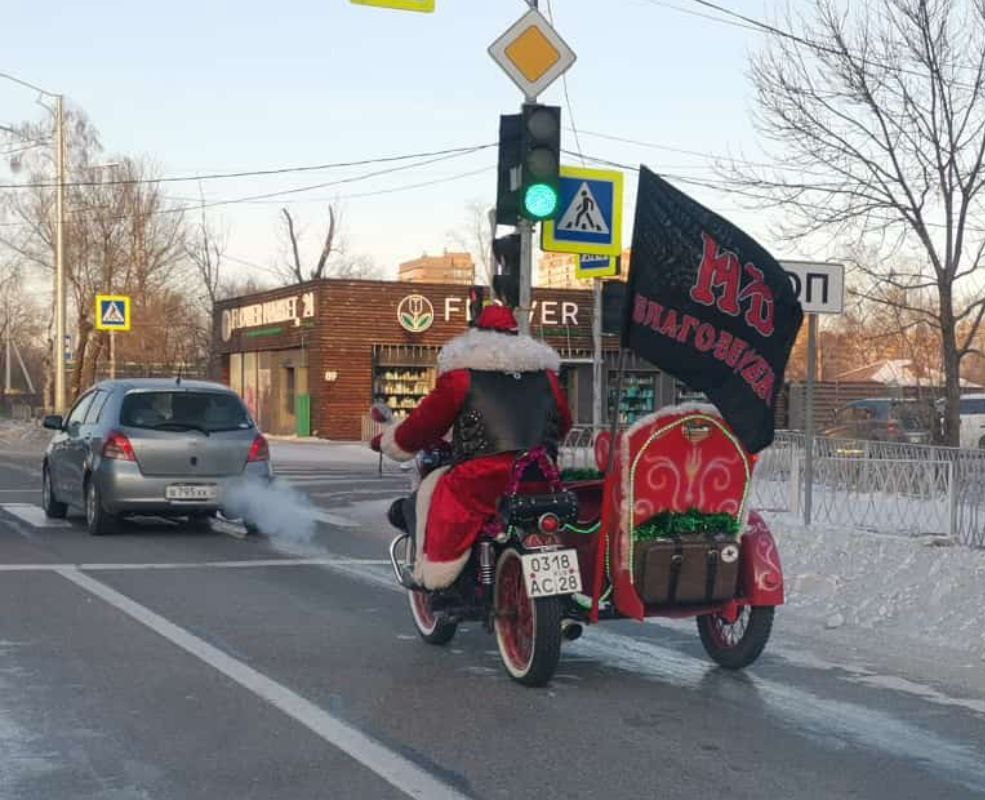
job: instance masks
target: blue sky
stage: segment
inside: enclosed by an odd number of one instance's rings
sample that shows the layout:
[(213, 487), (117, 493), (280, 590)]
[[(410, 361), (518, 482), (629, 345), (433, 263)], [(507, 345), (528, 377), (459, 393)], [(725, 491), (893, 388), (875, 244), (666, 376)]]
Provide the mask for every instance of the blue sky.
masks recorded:
[[(286, 0), (278, 4), (253, 0), (171, 0), (167, 3), (52, 0), (41, 14), (35, 2), (6, 2), (0, 69), (67, 96), (69, 102), (84, 108), (101, 132), (107, 151), (146, 156), (166, 175), (257, 169), (361, 159), (494, 142), (500, 113), (516, 111), (520, 93), (485, 52), (489, 44), (526, 10), (522, 0), (438, 0), (438, 12), (428, 15), (374, 9), (339, 0)], [(587, 134), (593, 132), (714, 154), (757, 153), (749, 116), (751, 95), (746, 74), (748, 54), (763, 44), (761, 35), (685, 14), (653, 0), (551, 0), (557, 29), (579, 56), (567, 80), (582, 149), (589, 154), (694, 177), (713, 177), (707, 159), (615, 142)], [(368, 255), (390, 274), (398, 261), (455, 245), (450, 233), (464, 223), (467, 203), (495, 201), (495, 149), (415, 169), (293, 196), (289, 206), (307, 233), (309, 249), (317, 244), (327, 199), (342, 198), (350, 251)], [(267, 202), (218, 206), (209, 213), (228, 230), (230, 254), (265, 266), (279, 255), (280, 199)], [(206, 200), (215, 201), (357, 176), (375, 168), (365, 167), (306, 174), (206, 182)], [(695, 196), (749, 229), (779, 256), (794, 254), (769, 240), (761, 215), (744, 212), (727, 195), (694, 189)], [(0, 124), (41, 116), (31, 92), (0, 80)], [(410, 191), (361, 198), (351, 196), (484, 170), (480, 174)], [(729, 8), (762, 17), (769, 11), (759, 0), (728, 0)], [(175, 196), (196, 198), (196, 184), (178, 184), (168, 188)], [(540, 99), (563, 105), (560, 80)], [(635, 182), (627, 183), (627, 224), (635, 201)], [(565, 131), (565, 148), (576, 149), (573, 134)], [(688, 0), (668, 0), (684, 8), (700, 10)]]

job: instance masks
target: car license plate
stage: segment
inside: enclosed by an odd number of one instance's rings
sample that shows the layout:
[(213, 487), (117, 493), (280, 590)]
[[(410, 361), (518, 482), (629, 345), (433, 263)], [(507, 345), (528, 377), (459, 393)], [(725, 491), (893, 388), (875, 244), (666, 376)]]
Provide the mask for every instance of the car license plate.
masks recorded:
[(577, 552), (574, 548), (521, 555), (521, 559), (528, 598), (535, 598), (580, 592), (582, 588)]
[(217, 496), (217, 486), (213, 485), (173, 484), (166, 487), (165, 493), (166, 499), (182, 501), (205, 501), (214, 500)]

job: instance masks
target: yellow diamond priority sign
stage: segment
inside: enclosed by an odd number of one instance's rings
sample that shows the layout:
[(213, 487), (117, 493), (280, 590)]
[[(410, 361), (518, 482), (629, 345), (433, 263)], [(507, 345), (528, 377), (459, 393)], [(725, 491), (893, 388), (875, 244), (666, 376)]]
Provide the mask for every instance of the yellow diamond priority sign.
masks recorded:
[(352, 3), (357, 4), (384, 8), (422, 12), (433, 12), (435, 9), (435, 0), (351, 0)]
[(567, 70), (576, 60), (575, 54), (548, 22), (536, 9), (531, 9), (489, 47), (489, 54), (523, 92), (526, 97), (536, 97)]

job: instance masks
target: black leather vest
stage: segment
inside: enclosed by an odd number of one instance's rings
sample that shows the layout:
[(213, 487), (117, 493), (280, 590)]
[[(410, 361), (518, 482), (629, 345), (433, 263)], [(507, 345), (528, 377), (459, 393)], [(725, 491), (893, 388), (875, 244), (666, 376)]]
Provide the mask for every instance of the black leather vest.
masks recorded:
[(471, 379), (469, 393), (453, 429), (453, 455), (456, 462), (495, 454), (524, 451), (540, 445), (546, 446), (552, 457), (556, 455), (560, 436), (560, 415), (548, 375), (545, 371), (516, 373), (470, 370)]

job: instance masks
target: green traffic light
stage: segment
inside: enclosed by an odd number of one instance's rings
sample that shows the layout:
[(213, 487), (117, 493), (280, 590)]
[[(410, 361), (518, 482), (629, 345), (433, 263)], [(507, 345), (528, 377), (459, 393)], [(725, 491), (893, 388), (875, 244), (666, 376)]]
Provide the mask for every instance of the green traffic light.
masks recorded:
[(529, 214), (538, 219), (545, 219), (554, 216), (558, 205), (558, 194), (549, 184), (537, 183), (529, 186), (526, 190), (524, 198), (524, 207)]

